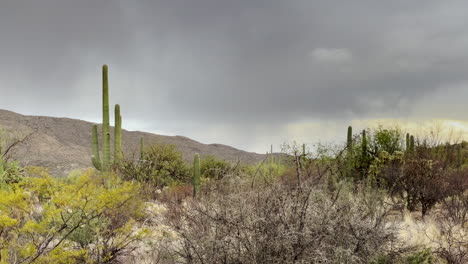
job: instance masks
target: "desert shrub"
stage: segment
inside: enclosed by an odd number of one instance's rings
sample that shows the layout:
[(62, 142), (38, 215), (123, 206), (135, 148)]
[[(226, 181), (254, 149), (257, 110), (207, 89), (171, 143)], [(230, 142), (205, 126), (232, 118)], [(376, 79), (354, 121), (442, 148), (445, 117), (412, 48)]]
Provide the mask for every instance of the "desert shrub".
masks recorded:
[(122, 175), (125, 180), (134, 180), (145, 183), (146, 187), (156, 190), (165, 186), (175, 185), (179, 183), (186, 183), (190, 182), (191, 176), (191, 172), (188, 166), (184, 161), (180, 152), (172, 145), (153, 145), (144, 149), (144, 159), (138, 159), (137, 161), (128, 159), (123, 162), (120, 169)]
[(163, 202), (161, 203), (175, 204), (179, 204), (183, 202), (186, 198), (194, 196), (193, 195), (193, 185), (190, 185), (187, 184), (183, 185), (177, 185), (166, 188), (158, 192), (156, 196), (158, 201)]
[(131, 252), (134, 248), (134, 243), (145, 237), (148, 232), (144, 229), (138, 229), (134, 223), (144, 217), (143, 204), (138, 197), (138, 185), (121, 181), (114, 175), (97, 175), (92, 171), (85, 172), (75, 178), (63, 180), (50, 177), (45, 169), (38, 168), (29, 168), (28, 174), (32, 177), (27, 177), (21, 182), (0, 190), (0, 263), (114, 263), (120, 257)]
[(427, 235), (431, 242), (434, 253), (440, 258), (451, 264), (468, 263), (468, 190), (443, 199), (438, 207), (433, 214), (433, 221), (437, 231), (435, 234)]
[(362, 189), (361, 194), (354, 195), (342, 185), (336, 193), (330, 194), (321, 187), (312, 186), (305, 182), (301, 188), (289, 188), (277, 183), (252, 189), (248, 186), (241, 186), (233, 184), (229, 187), (231, 193), (217, 192), (209, 193), (194, 200), (187, 200), (184, 206), (173, 207), (168, 217), (169, 224), (181, 240), (179, 244), (169, 249), (176, 257), (170, 261), (177, 263), (354, 263), (368, 263), (378, 255), (393, 252), (396, 244), (396, 236), (391, 226), (385, 223), (384, 218), (387, 212), (382, 195), (375, 191)]
[(230, 162), (216, 158), (216, 157), (210, 155), (204, 157), (201, 162), (200, 169), (202, 177), (210, 179), (222, 179), (224, 176), (233, 174), (239, 169), (237, 164), (231, 164)]
[(404, 263), (407, 264), (430, 264), (434, 263), (435, 260), (430, 249), (426, 249), (418, 252), (416, 252), (404, 258)]
[(392, 154), (398, 151), (403, 151), (404, 139), (403, 140), (404, 135), (402, 131), (398, 128), (387, 128), (379, 127), (372, 132), (371, 139), (369, 142), (369, 149), (374, 155), (381, 151), (384, 151), (390, 154)]
[(424, 143), (417, 146), (413, 152), (406, 152), (396, 151), (392, 154), (382, 151), (374, 158), (369, 167), (367, 178), (368, 183), (375, 187), (385, 189), (394, 197), (397, 197), (404, 201), (407, 209), (411, 211), (420, 210), (423, 215), (426, 215), (431, 208), (448, 197), (464, 193), (468, 188), (468, 169), (461, 167), (455, 157), (456, 147), (445, 145), (430, 146)]
[(17, 161), (7, 161), (0, 158), (0, 186), (15, 184), (21, 182), (24, 177), (24, 170), (19, 164)]

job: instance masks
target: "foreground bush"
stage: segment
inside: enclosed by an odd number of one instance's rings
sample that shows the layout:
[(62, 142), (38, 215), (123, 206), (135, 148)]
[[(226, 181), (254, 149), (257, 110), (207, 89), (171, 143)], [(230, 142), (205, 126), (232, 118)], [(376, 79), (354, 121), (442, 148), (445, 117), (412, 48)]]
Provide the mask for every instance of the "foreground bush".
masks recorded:
[[(357, 195), (353, 195), (342, 186), (335, 194), (328, 193), (321, 188), (305, 184), (300, 188), (287, 188), (278, 184), (274, 184), (269, 187), (254, 189), (245, 189), (241, 187), (229, 186), (230, 192), (215, 191), (196, 200), (187, 201), (185, 206), (171, 208), (170, 225), (182, 241), (169, 247), (173, 257), (168, 263), (368, 263), (379, 255), (394, 256), (397, 244), (395, 230), (383, 220), (388, 212), (380, 194), (372, 191), (364, 191)], [(221, 189), (227, 190), (224, 185)]]
[(116, 259), (132, 250), (132, 244), (142, 239), (147, 233), (145, 229), (138, 230), (133, 223), (144, 216), (143, 203), (137, 198), (138, 190), (138, 185), (122, 182), (110, 175), (95, 175), (92, 170), (66, 180), (60, 180), (49, 177), (43, 169), (33, 168), (28, 173), (33, 177), (27, 177), (20, 183), (7, 186), (0, 190), (0, 263), (114, 263)]

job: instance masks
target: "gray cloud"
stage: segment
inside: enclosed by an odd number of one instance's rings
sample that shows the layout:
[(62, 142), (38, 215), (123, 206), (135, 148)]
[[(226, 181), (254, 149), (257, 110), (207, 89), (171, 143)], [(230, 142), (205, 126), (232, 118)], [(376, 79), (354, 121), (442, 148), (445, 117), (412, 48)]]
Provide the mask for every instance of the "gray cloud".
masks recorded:
[[(205, 142), (216, 141), (249, 148), (253, 138), (272, 138), (273, 133), (287, 133), (285, 125), (306, 120), (317, 122), (321, 120), (344, 122), (351, 119), (380, 118), (406, 118), (410, 115), (431, 116), (430, 109), (437, 109), (436, 117), (460, 118), (459, 111), (451, 111), (449, 107), (428, 107), (425, 101), (449, 106), (452, 96), (439, 96), (440, 102), (431, 95), (467, 91), (462, 84), (467, 83), (468, 54), (467, 3), (463, 1), (408, 1), (400, 0), (381, 2), (369, 0), (344, 2), (295, 0), (163, 0), (149, 1), (83, 0), (79, 1), (53, 0), (32, 1), (3, 0), (0, 9), (0, 31), (2, 42), (0, 49), (0, 107), (25, 113), (75, 117), (91, 120), (99, 120), (100, 65), (110, 64), (111, 100), (121, 104), (125, 119), (133, 128), (193, 136)], [(258, 132), (247, 141), (242, 130)]]

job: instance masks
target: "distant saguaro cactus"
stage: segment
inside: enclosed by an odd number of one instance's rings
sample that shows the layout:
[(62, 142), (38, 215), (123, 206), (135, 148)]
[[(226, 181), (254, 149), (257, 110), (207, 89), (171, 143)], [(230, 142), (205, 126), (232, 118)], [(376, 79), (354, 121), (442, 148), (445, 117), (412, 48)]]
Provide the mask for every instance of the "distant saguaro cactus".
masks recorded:
[(367, 145), (366, 130), (363, 130), (362, 133), (362, 146), (361, 144), (362, 151), (362, 155), (363, 157), (367, 157)]
[[(103, 116), (102, 133), (102, 160), (99, 153), (99, 146), (97, 129), (97, 125), (94, 125), (92, 129), (92, 162), (96, 169), (103, 171), (108, 171), (112, 163), (111, 161), (110, 140), (109, 108), (109, 103), (108, 70), (108, 66), (103, 64), (102, 71), (102, 78), (103, 82), (102, 87), (102, 112)], [(114, 145), (114, 155), (115, 163), (119, 163), (122, 158), (121, 124), (122, 120), (120, 113), (120, 105), (115, 105), (115, 116)]]
[(352, 155), (353, 150), (353, 146), (352, 131), (352, 127), (350, 126), (348, 127), (347, 138), (347, 150), (349, 155)]
[(408, 152), (410, 149), (410, 135), (408, 132), (406, 135), (406, 151)]
[(354, 163), (353, 143), (352, 132), (352, 126), (349, 126), (347, 132), (347, 137), (346, 148), (347, 152), (346, 159), (346, 164), (345, 173), (346, 177), (351, 178), (353, 177)]
[(199, 192), (200, 186), (200, 158), (198, 153), (196, 153), (194, 157), (193, 177), (193, 196), (196, 197), (196, 196)]
[(414, 153), (415, 149), (415, 140), (413, 135), (411, 135), (410, 138), (410, 142), (409, 149), (410, 153)]

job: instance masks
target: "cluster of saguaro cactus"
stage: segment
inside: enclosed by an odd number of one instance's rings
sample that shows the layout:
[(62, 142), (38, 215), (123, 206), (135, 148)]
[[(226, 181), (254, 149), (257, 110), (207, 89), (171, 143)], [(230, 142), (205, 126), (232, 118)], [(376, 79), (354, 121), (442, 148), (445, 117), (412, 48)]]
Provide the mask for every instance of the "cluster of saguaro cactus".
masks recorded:
[(409, 153), (413, 153), (415, 149), (415, 141), (414, 136), (409, 134), (408, 132), (406, 135), (406, 152)]
[(409, 134), (408, 132), (406, 135), (406, 152), (411, 153), (413, 153), (415, 149), (415, 140), (414, 136)]
[(120, 106), (115, 104), (115, 119), (114, 142), (114, 161), (111, 160), (110, 134), (109, 113), (109, 98), (108, 75), (108, 66), (103, 64), (102, 73), (102, 78), (103, 82), (102, 89), (102, 107), (103, 113), (102, 136), (102, 158), (100, 157), (99, 148), (97, 125), (94, 125), (92, 129), (92, 162), (96, 169), (103, 171), (108, 171), (112, 163), (118, 164), (121, 160), (123, 155), (122, 150), (122, 142), (121, 138), (122, 134), (121, 130), (122, 122), (122, 118), (120, 114)]
[(193, 195), (195, 198), (198, 192), (199, 194), (200, 184), (200, 158), (198, 153), (196, 153), (194, 157), (193, 174)]

